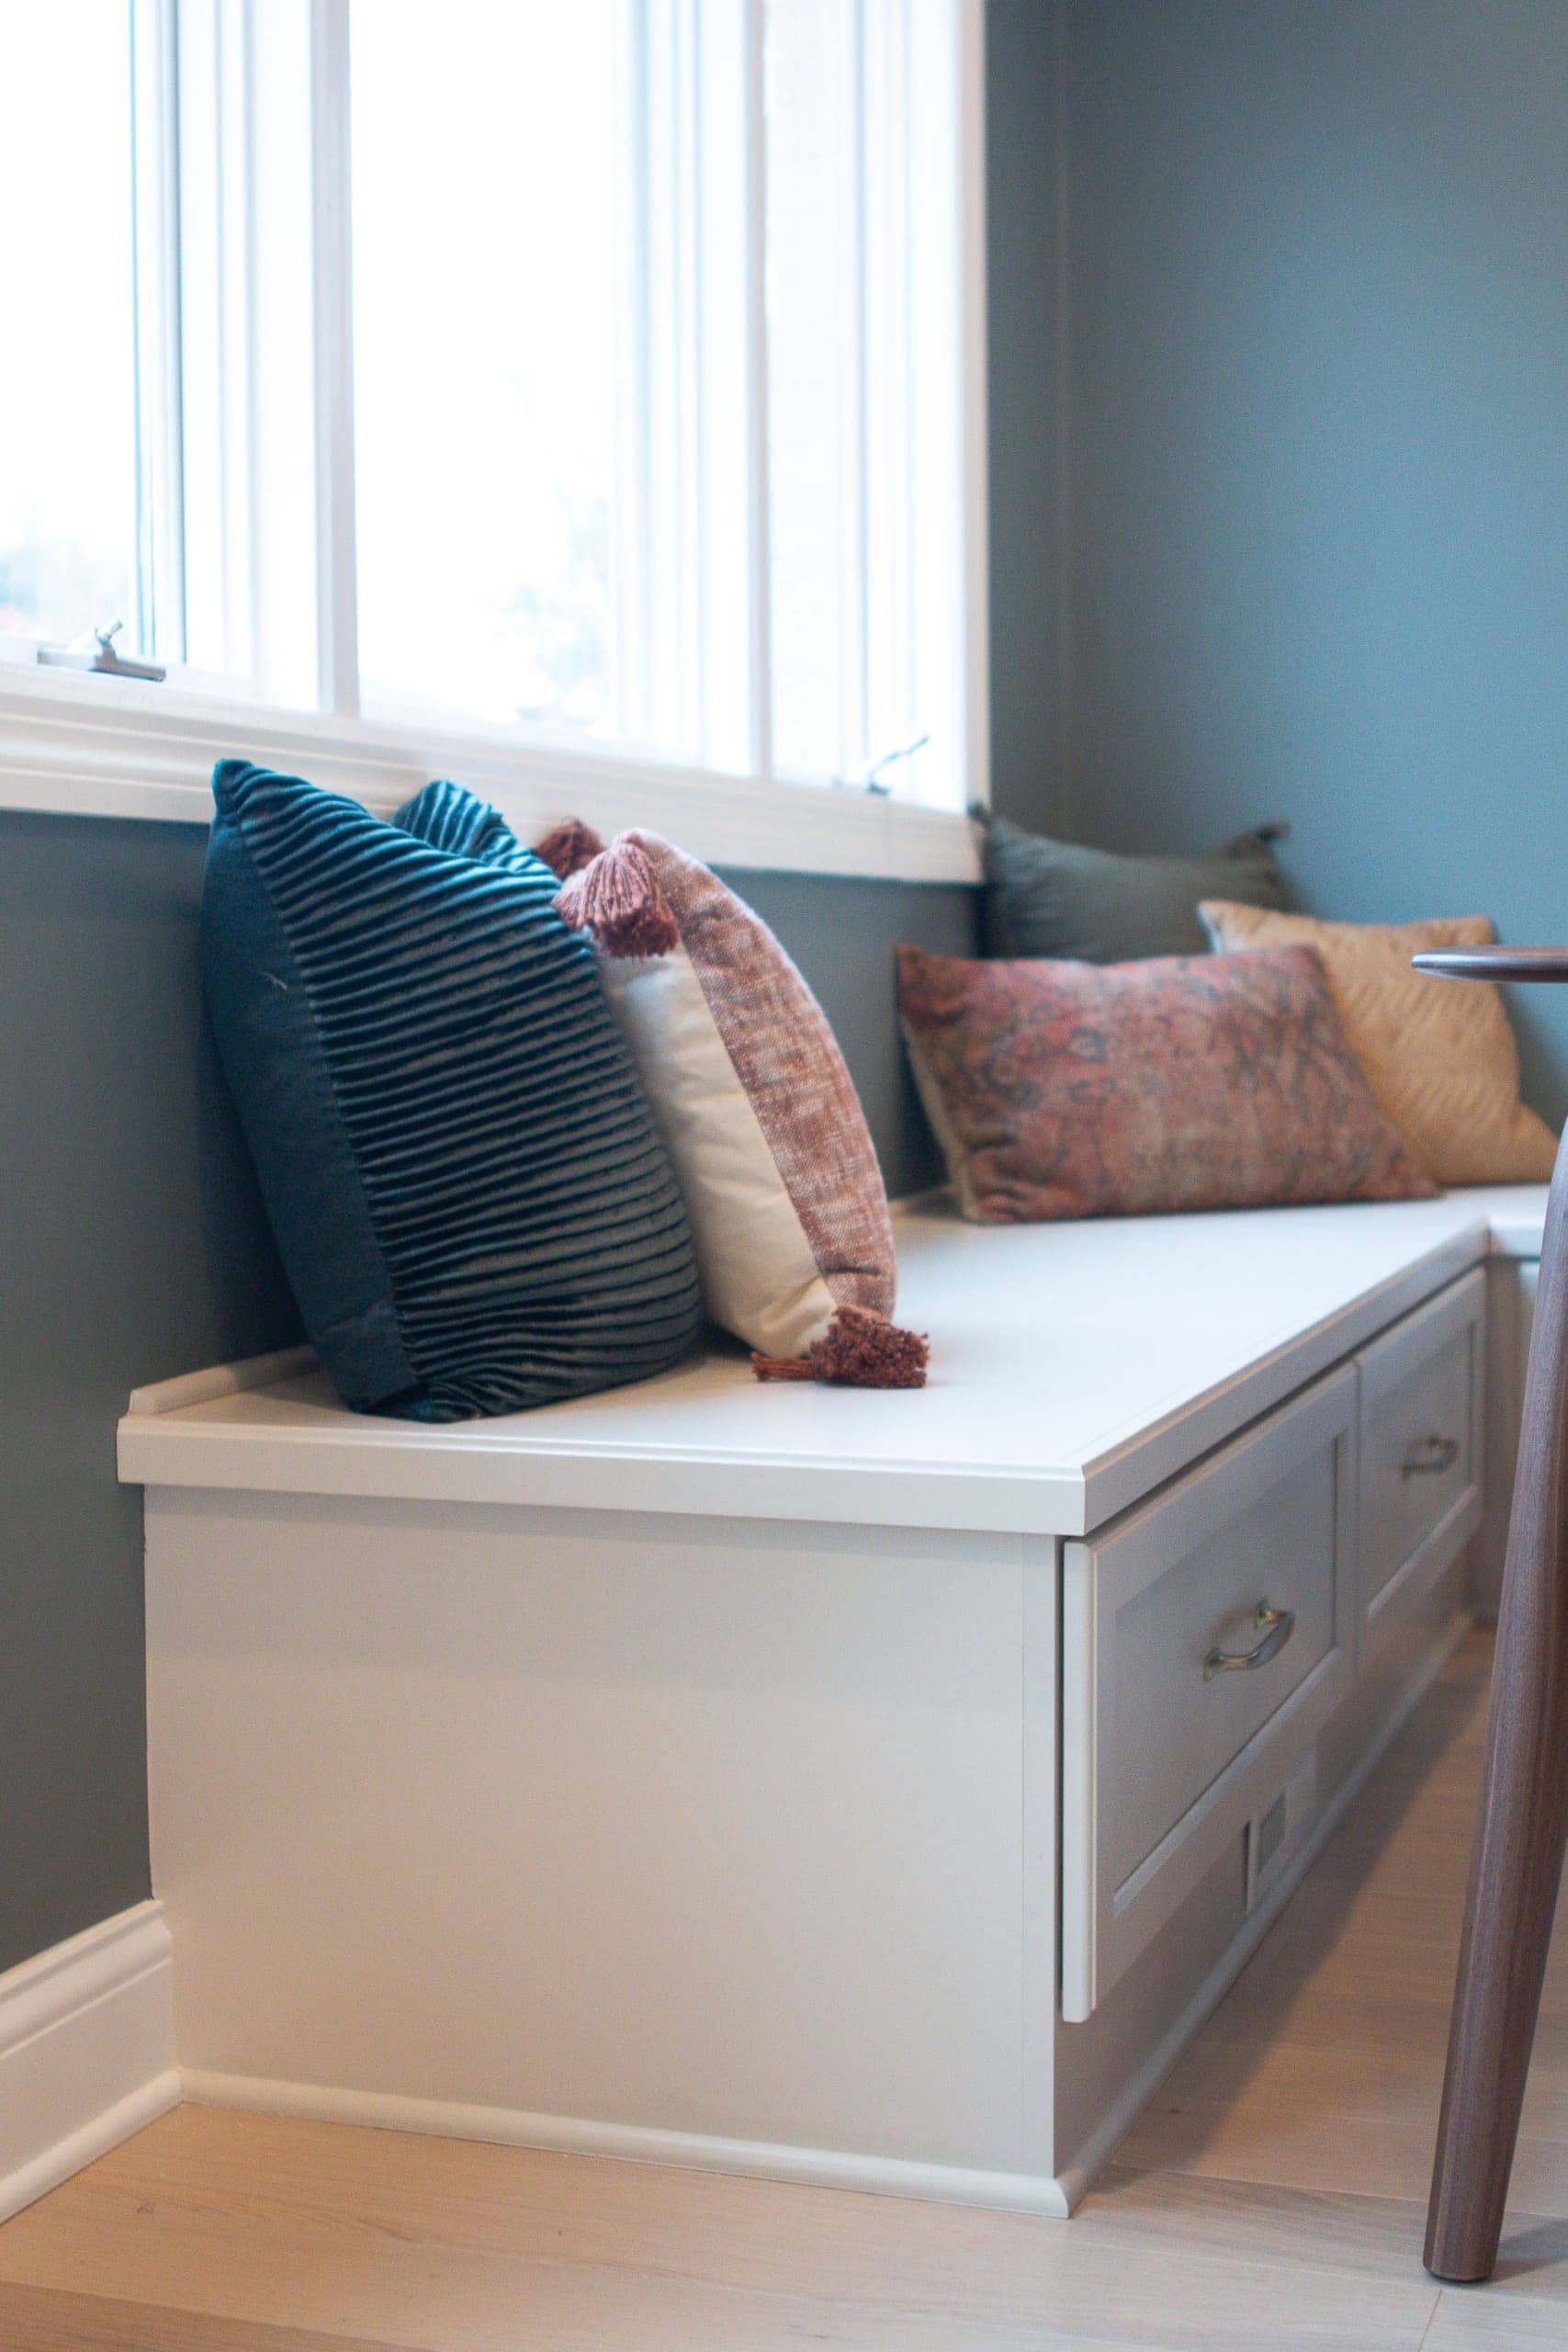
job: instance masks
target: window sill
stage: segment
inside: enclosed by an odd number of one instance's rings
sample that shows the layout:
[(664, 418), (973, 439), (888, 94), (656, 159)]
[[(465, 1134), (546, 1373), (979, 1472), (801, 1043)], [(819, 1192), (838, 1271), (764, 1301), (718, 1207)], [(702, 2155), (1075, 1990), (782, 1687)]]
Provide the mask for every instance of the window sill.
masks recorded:
[(211, 817), (210, 768), (222, 756), (248, 756), (296, 773), (388, 815), (434, 775), (449, 775), (491, 800), (523, 840), (535, 839), (563, 815), (577, 815), (607, 835), (633, 824), (664, 832), (706, 862), (734, 867), (928, 882), (976, 882), (981, 874), (975, 829), (965, 817), (875, 795), (784, 785), (689, 769), (647, 758), (523, 746), (497, 732), (446, 733), (266, 708), (139, 682), (15, 671), (0, 677), (0, 809), (207, 825)]

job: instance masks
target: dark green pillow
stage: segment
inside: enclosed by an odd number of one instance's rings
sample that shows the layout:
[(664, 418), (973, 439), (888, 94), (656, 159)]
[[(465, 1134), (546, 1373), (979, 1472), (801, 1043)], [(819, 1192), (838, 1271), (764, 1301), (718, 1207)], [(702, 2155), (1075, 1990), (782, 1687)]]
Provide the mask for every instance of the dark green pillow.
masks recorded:
[(1099, 964), (1210, 952), (1210, 942), (1195, 910), (1203, 899), (1223, 899), (1265, 909), (1280, 910), (1287, 900), (1270, 845), (1289, 830), (1280, 822), (1243, 833), (1206, 858), (1125, 854), (1060, 842), (998, 818), (985, 825), (986, 945), (991, 956), (1066, 958)]
[(219, 763), (202, 917), (204, 971), (212, 1023), (284, 1261), (310, 1338), (344, 1401), (355, 1408), (437, 1422), (540, 1405), (659, 1373), (692, 1346), (701, 1327), (695, 1258), (682, 1198), (587, 946), (554, 911), (558, 881), (481, 801), (448, 783), (430, 786), (389, 824), (356, 803), (237, 759)]

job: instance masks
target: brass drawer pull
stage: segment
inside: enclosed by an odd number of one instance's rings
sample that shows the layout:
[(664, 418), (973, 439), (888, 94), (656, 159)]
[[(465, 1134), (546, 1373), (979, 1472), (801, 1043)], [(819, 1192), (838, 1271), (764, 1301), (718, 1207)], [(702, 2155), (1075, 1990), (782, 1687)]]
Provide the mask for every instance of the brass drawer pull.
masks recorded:
[(1203, 1661), (1203, 1679), (1207, 1680), (1223, 1672), (1251, 1670), (1264, 1666), (1279, 1655), (1292, 1635), (1297, 1619), (1292, 1611), (1276, 1609), (1265, 1600), (1258, 1602), (1254, 1619), (1263, 1636), (1250, 1651), (1228, 1652), (1217, 1646), (1210, 1651)]
[(1460, 1456), (1460, 1442), (1455, 1438), (1433, 1434), (1414, 1442), (1406, 1452), (1402, 1466), (1401, 1476), (1405, 1479), (1421, 1475), (1439, 1475), (1451, 1468)]

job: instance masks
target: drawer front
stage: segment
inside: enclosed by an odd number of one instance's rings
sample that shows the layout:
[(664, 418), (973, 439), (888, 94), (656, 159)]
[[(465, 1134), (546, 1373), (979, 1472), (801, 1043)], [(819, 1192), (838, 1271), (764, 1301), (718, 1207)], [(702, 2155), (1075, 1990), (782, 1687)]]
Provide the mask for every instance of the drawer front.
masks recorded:
[(1446, 1567), (1481, 1523), (1485, 1276), (1477, 1269), (1380, 1338), (1360, 1355), (1359, 1513), (1359, 1549), (1362, 1642), (1369, 1657), (1379, 1642), (1381, 1626), (1404, 1596), (1413, 1600)]
[(1118, 1524), (1064, 1551), (1063, 1690), (1063, 2013), (1069, 2020), (1084, 2018), (1263, 1801), (1273, 1794), (1352, 1681), (1354, 1487), (1357, 1374), (1348, 1366), (1318, 1384)]
[(1540, 1261), (1500, 1257), (1489, 1259), (1486, 1268), (1485, 1371), (1483, 1423), (1483, 1504), (1472, 1588), (1479, 1614), (1494, 1617), (1497, 1614), (1517, 1456), (1524, 1385), (1532, 1333)]

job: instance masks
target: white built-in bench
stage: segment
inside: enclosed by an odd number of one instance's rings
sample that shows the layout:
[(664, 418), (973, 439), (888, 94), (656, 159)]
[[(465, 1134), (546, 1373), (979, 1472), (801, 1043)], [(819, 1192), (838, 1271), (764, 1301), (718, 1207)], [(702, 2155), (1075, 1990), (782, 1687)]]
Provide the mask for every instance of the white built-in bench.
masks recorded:
[(931, 1334), (932, 1384), (919, 1394), (755, 1385), (740, 1352), (717, 1352), (644, 1385), (516, 1418), (434, 1429), (346, 1413), (306, 1356), (198, 1374), (137, 1393), (120, 1430), (121, 1476), (145, 1487), (152, 1876), (173, 1933), (178, 2053), (189, 2096), (237, 2104), (1066, 2212), (1231, 1978), (1467, 1618), (1467, 1577), (1494, 1585), (1544, 1187), (1414, 1203), (980, 1230), (933, 1204), (899, 1212), (902, 1319)]

